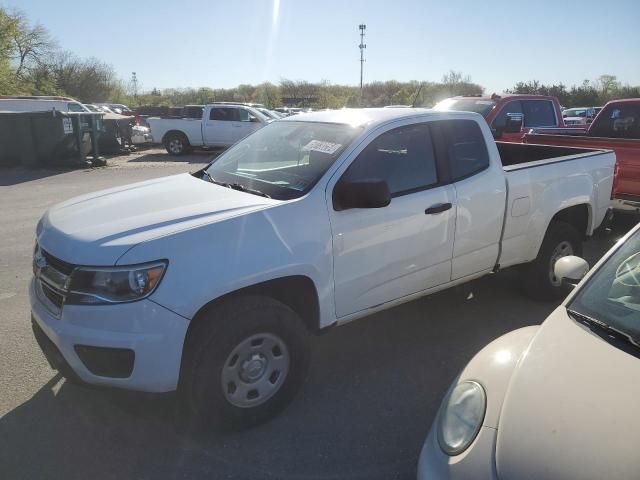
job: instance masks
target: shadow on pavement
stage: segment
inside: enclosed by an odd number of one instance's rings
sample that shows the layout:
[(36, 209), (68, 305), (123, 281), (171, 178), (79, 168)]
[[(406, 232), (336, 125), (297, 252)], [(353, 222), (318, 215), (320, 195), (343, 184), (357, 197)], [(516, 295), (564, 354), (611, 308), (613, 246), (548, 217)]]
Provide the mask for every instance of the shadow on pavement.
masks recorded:
[(10, 186), (33, 181), (53, 176), (70, 172), (78, 169), (67, 168), (63, 167), (39, 168), (32, 168), (18, 167), (6, 168), (2, 167), (0, 170), (0, 186)]
[[(527, 325), (539, 324), (558, 304), (534, 302), (519, 293), (517, 270), (506, 271), (424, 298), (332, 330), (314, 340), (312, 368), (301, 393), (283, 414), (266, 424), (244, 432), (225, 434), (212, 433), (193, 435), (181, 426), (175, 395), (156, 396), (72, 386), (56, 375), (31, 398), (0, 419), (0, 470), (5, 478), (48, 478), (85, 479), (120, 478), (143, 479), (206, 478), (251, 479), (413, 479), (421, 445), (450, 382), (479, 349), (502, 334)], [(602, 235), (588, 243), (587, 255), (592, 262), (605, 252), (627, 227), (617, 226), (612, 233)]]

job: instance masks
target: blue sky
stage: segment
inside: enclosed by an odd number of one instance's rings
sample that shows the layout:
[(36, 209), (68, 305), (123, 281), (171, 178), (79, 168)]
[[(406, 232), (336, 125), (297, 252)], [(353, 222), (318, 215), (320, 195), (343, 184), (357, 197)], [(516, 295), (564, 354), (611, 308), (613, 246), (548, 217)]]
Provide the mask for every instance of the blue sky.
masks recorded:
[(365, 80), (439, 80), (448, 70), (462, 71), (491, 92), (511, 87), (519, 80), (537, 79), (545, 83), (560, 82), (570, 86), (606, 73), (616, 75), (624, 83), (640, 86), (640, 0), (509, 1), (417, 0), (181, 0), (113, 0), (97, 2), (93, 0), (0, 0), (4, 8), (18, 8), (49, 29), (61, 47), (82, 56), (93, 56), (112, 64), (120, 76), (128, 79), (134, 70), (144, 91), (153, 88), (208, 86), (214, 88), (232, 87), (242, 83), (276, 82), (283, 78), (356, 85), (359, 81), (358, 24), (367, 23)]

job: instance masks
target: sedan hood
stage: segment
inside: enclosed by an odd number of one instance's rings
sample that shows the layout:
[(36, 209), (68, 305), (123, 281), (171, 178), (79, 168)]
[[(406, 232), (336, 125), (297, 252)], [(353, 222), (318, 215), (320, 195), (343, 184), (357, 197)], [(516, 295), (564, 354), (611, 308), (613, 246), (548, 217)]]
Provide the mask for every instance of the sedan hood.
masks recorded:
[(569, 317), (564, 306), (560, 306), (543, 324), (520, 363), (508, 388), (499, 423), (496, 450), (496, 463), (499, 479), (590, 479), (637, 478), (640, 471), (640, 457), (637, 452), (640, 441), (640, 410), (638, 402), (640, 397), (640, 359), (617, 349)]
[(202, 225), (220, 221), (279, 203), (278, 201), (234, 190), (198, 179), (189, 174), (165, 177), (98, 192), (74, 198), (53, 207), (46, 212), (37, 228), (38, 243), (51, 254), (67, 262), (82, 265), (113, 265), (128, 250), (136, 244)]

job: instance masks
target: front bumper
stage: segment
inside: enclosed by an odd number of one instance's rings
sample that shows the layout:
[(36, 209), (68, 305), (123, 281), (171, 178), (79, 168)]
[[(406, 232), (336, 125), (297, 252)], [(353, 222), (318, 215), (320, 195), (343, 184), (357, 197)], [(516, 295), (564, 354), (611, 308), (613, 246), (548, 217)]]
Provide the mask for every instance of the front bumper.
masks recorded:
[[(178, 383), (183, 345), (189, 321), (148, 299), (128, 303), (93, 306), (65, 305), (58, 315), (54, 314), (37, 293), (38, 283), (32, 278), (29, 288), (32, 318), (36, 325), (53, 345), (55, 350), (40, 337), (39, 344), (48, 346), (42, 348), (51, 364), (67, 376), (63, 370), (66, 364), (81, 381), (92, 384), (152, 392), (165, 392), (175, 390)], [(127, 371), (128, 376), (123, 378), (94, 374), (87, 366), (87, 350), (91, 351), (120, 353), (126, 351), (133, 351), (133, 368)], [(56, 349), (62, 359), (55, 356)], [(78, 355), (83, 354), (84, 362)], [(94, 372), (96, 367), (89, 364)], [(104, 347), (96, 349), (90, 347)]]
[(497, 432), (494, 428), (483, 426), (474, 441), (467, 450), (456, 456), (449, 456), (442, 451), (438, 443), (436, 430), (433, 426), (423, 445), (419, 458), (417, 480), (463, 479), (476, 480), (497, 480), (494, 458)]

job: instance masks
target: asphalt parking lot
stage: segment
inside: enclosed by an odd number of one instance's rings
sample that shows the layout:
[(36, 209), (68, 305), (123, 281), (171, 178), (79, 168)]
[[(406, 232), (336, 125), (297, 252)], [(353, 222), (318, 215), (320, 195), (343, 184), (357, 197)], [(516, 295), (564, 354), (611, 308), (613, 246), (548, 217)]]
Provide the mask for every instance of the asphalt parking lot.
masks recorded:
[[(314, 340), (312, 368), (300, 395), (281, 416), (252, 430), (230, 434), (191, 434), (177, 418), (173, 395), (158, 396), (87, 388), (66, 384), (48, 365), (31, 335), (27, 293), (35, 225), (47, 206), (78, 194), (150, 178), (195, 170), (211, 158), (212, 153), (200, 153), (174, 160), (158, 150), (113, 161), (109, 167), (92, 170), (0, 170), (0, 353), (0, 478), (135, 479), (213, 478), (218, 479), (414, 479), (418, 454), (444, 392), (461, 367), (487, 342), (515, 328), (540, 323), (556, 305), (531, 301), (519, 292), (516, 271), (506, 271), (393, 309), (330, 331)], [(632, 225), (627, 221), (587, 243), (585, 255), (592, 264)]]

